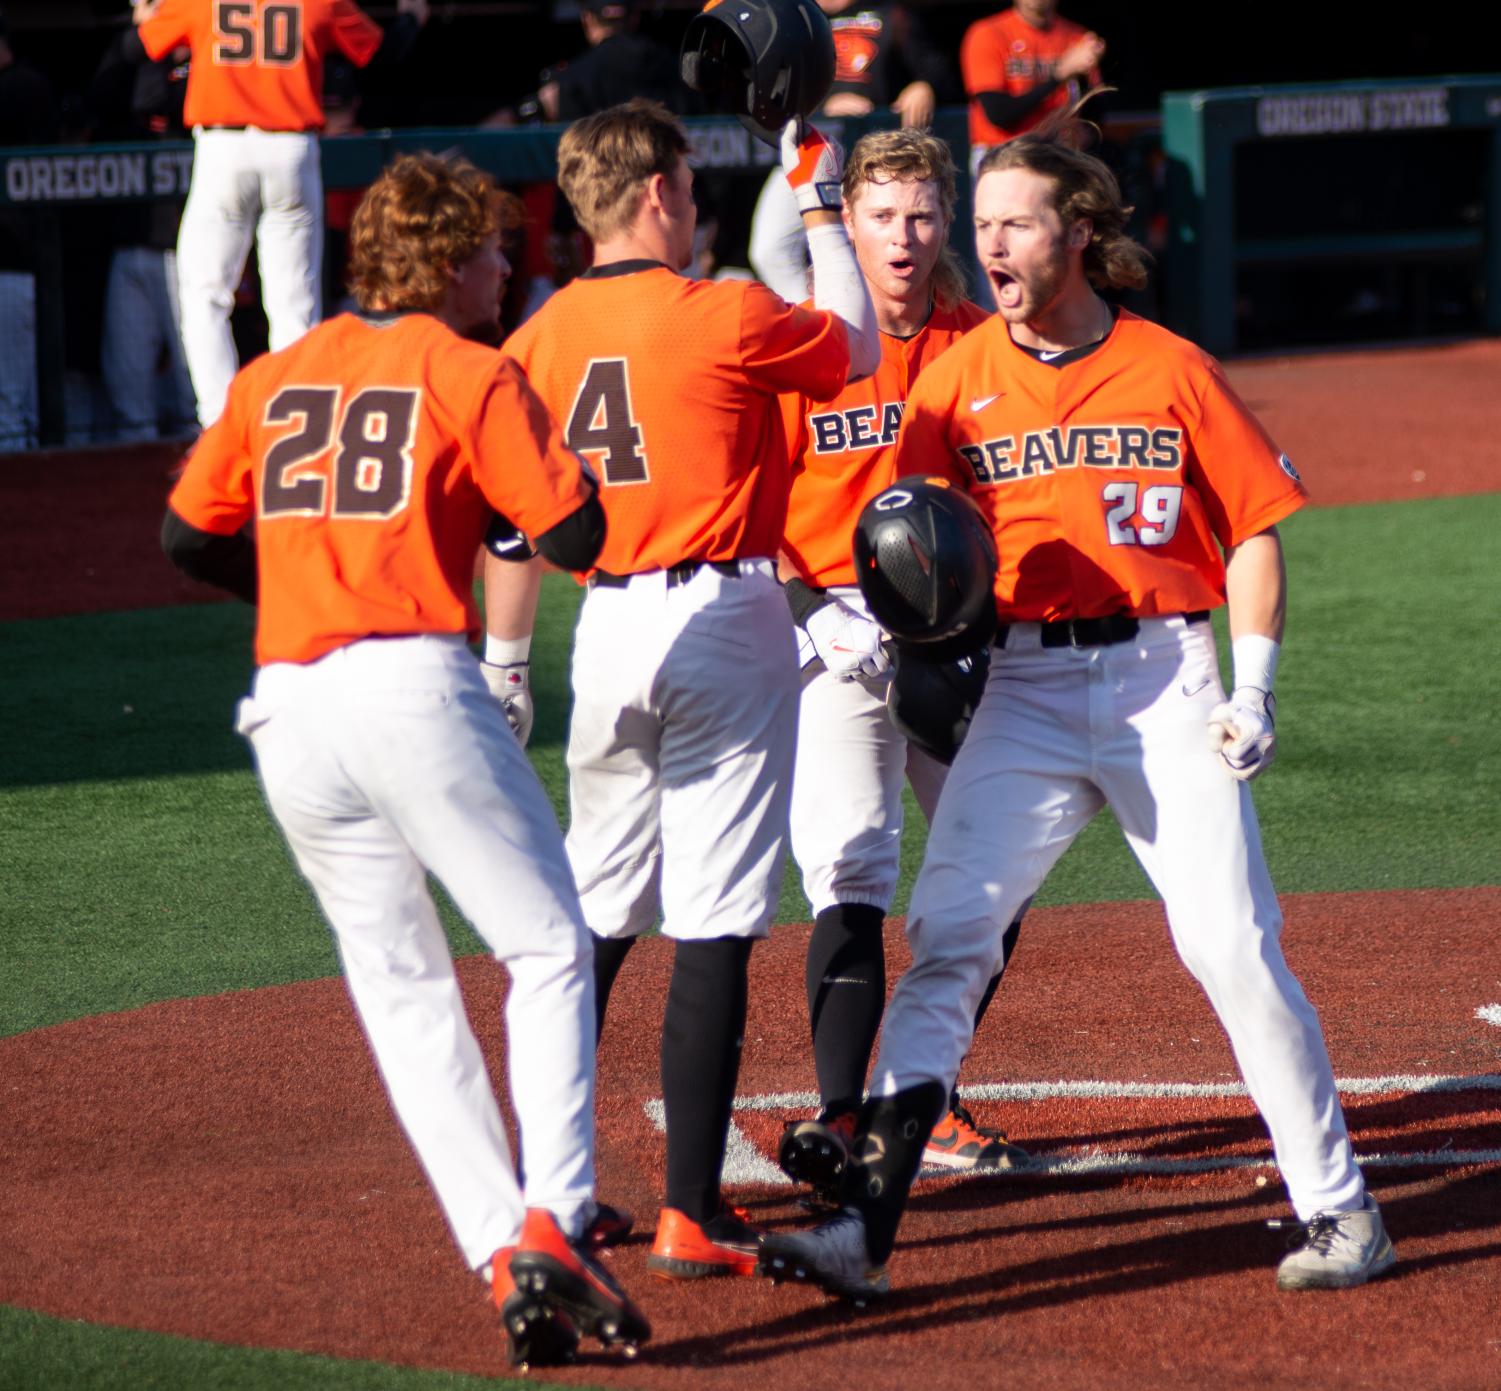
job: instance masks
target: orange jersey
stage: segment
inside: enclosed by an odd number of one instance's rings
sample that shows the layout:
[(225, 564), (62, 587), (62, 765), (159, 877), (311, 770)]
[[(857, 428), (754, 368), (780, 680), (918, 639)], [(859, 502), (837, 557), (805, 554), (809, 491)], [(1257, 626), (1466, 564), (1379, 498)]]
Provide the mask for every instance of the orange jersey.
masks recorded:
[[(966, 91), (969, 95), (969, 128), (971, 145), (988, 146), (1003, 143), (1038, 124), (1048, 113), (1071, 104), (1083, 94), (1076, 78), (1062, 83), (1011, 129), (1001, 129), (987, 118), (975, 94), (994, 90), (1017, 97), (1052, 79), (1054, 62), (1086, 35), (1088, 30), (1056, 15), (1047, 29), (1034, 28), (1013, 7), (973, 23), (962, 37), (960, 63)], [(1089, 74), (1090, 86), (1098, 85), (1101, 77), (1096, 69)]]
[(201, 530), (231, 535), (254, 518), (259, 578), (257, 661), (308, 662), (362, 637), (481, 632), (472, 592), (475, 558), (493, 510), (500, 510), (534, 537), (575, 512), (589, 494), (580, 463), (517, 368), (490, 349), (464, 341), (429, 315), (411, 314), (373, 322), (346, 313), (319, 325), (287, 349), (255, 359), (234, 379), (223, 415), (199, 440), (169, 501), (179, 517)]
[(1217, 362), (1192, 344), (1123, 310), (1106, 341), (1092, 353), (1055, 369), (1016, 347), (999, 316), (975, 331), (924, 372), (908, 401), (897, 449), (899, 475), (943, 473), (968, 490), (989, 516), (1000, 556), (996, 592), (1001, 622), (1043, 621), (1124, 613), (1140, 617), (1210, 609), (1225, 602), (1222, 547), (1234, 546), (1283, 519), (1306, 502), (1307, 493), (1293, 468), (1230, 386)]
[(181, 44), (192, 52), (183, 117), (188, 126), (250, 126), (269, 131), (319, 131), (324, 123), (322, 96), (324, 59), (335, 48), (361, 68), (372, 59), (382, 40), (382, 30), (349, 0), (164, 0), (137, 28), (146, 53), (156, 61)]
[(508, 340), (503, 351), (521, 364), (534, 388), (563, 424), (566, 438), (598, 476), (609, 529), (597, 568), (617, 575), (667, 568), (686, 560), (719, 561), (777, 555), (784, 525), (790, 465), (777, 395), (798, 388), (818, 400), (829, 400), (844, 386), (849, 350), (842, 320), (825, 312), (790, 306), (756, 282), (688, 280), (658, 263), (631, 261), (584, 275), (557, 293)]
[(823, 588), (857, 583), (851, 550), (854, 524), (867, 501), (897, 478), (895, 446), (905, 401), (918, 374), (956, 341), (987, 318), (987, 311), (965, 300), (949, 311), (935, 308), (926, 325), (912, 337), (904, 339), (881, 334), (882, 362), (875, 375), (845, 388), (831, 403), (819, 404), (798, 393), (781, 397), (793, 476), (782, 550), (806, 583)]

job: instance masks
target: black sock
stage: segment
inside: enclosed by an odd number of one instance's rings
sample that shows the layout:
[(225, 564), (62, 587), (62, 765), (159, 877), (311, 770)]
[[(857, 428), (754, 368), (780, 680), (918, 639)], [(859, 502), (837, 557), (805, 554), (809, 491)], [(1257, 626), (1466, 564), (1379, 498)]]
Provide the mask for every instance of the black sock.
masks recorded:
[(676, 943), (674, 964), (662, 1032), (661, 1069), (667, 1125), (667, 1166), (666, 1203), (701, 1225), (717, 1215), (720, 1205), (720, 1180), (743, 1039), (747, 1000), (747, 969), (751, 940), (727, 937)]
[(617, 975), (636, 938), (632, 936), (617, 938), (607, 938), (592, 934), (594, 950), (593, 965), (595, 1000), (596, 1046), (602, 1034), (608, 1000)]
[(843, 1197), (860, 1211), (865, 1220), (868, 1252), (873, 1262), (880, 1265), (889, 1258), (912, 1183), (920, 1167), (924, 1147), (946, 1104), (946, 1090), (939, 1082), (927, 1082), (888, 1097), (872, 1098), (863, 1105), (855, 1145), (855, 1159), (845, 1171)]
[(816, 1073), (823, 1104), (857, 1107), (864, 1093), (866, 1073), (885, 1002), (884, 944), (882, 934), (884, 911), (871, 905), (837, 904), (818, 913), (810, 940), (806, 968), (806, 985)]

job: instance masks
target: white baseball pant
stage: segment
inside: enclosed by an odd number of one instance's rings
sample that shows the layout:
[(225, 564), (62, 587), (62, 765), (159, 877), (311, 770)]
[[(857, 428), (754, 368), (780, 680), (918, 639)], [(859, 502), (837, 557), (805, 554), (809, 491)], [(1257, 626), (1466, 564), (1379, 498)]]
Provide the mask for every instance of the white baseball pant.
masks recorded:
[[(307, 665), (270, 664), (258, 672), (251, 696), (241, 703), (238, 727), (250, 740), (268, 803), (333, 930), (352, 997), (398, 1117), (427, 1173), (466, 1260), (477, 1269), (518, 1238), (526, 1206), (547, 1207), (567, 1230), (580, 1231), (593, 1190), (594, 1045), (592, 951), (550, 802), (461, 638), (432, 636), (358, 641)], [(465, 1012), (445, 936), (425, 884), (430, 869), (510, 973), (506, 1008), (511, 1090), (525, 1162), (525, 1199), (518, 1185), (491, 1081)]]
[[(117, 248), (111, 259), (106, 287), (101, 348), (101, 369), (107, 395), (120, 423), (116, 437), (125, 443), (159, 438), (158, 407), (164, 385), (166, 414), (174, 434), (190, 425), (196, 413), (194, 395), (181, 342), (176, 253), (143, 246)], [(167, 349), (168, 371), (160, 384), (157, 366), (163, 348)]]
[(792, 621), (770, 560), (740, 560), (738, 577), (703, 567), (684, 583), (672, 584), (664, 570), (632, 576), (624, 587), (593, 586), (584, 602), (577, 630), (572, 672), (574, 705), (567, 752), (572, 820), (566, 842), (589, 928), (602, 937), (632, 937), (652, 927), (661, 911), (664, 935), (681, 940), (765, 936), (778, 900), (787, 838), (788, 807), (797, 729), (798, 681)]
[(199, 128), (195, 129), (195, 151), (189, 192), (179, 229), (178, 264), (183, 344), (204, 429), (218, 418), (238, 363), (230, 322), (235, 297), (254, 237), (271, 350), (275, 352), (293, 342), (321, 318), (323, 198), (318, 138), (312, 133)]
[(1211, 626), (1177, 618), (1143, 619), (1137, 639), (1109, 646), (1043, 649), (1038, 624), (1014, 625), (993, 661), (986, 693), (945, 785), (906, 925), (914, 960), (890, 1002), (870, 1090), (884, 1096), (933, 1079), (950, 1087), (971, 1040), (975, 1007), (998, 962), (1001, 933), (1088, 821), (1107, 803), (1164, 902), (1175, 947), (1221, 1019), (1251, 1095), (1270, 1130), (1278, 1162), (1297, 1215), (1359, 1207), (1365, 1187), (1353, 1155), (1317, 1015), (1285, 963), (1280, 944), (1282, 917), (1265, 863), (1250, 789), (1227, 775), (1204, 736), (1209, 710), (1224, 699)]
[[(815, 658), (801, 629), (805, 657), (790, 819), (792, 848), (814, 916), (838, 903), (864, 904), (887, 911), (899, 882), (904, 780), (910, 782), (919, 805), (930, 824), (948, 769), (905, 739), (890, 721), (884, 704), (889, 678), (842, 680), (832, 677)], [(868, 618), (868, 609), (858, 590), (840, 587), (830, 593)]]

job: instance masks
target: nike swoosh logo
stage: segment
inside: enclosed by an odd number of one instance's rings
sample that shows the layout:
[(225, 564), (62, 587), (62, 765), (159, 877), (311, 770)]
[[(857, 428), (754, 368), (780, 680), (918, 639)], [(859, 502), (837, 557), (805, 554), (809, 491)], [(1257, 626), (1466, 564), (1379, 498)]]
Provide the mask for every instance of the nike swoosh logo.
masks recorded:
[(1066, 350), (1057, 350), (1053, 351), (1043, 351), (1039, 352), (1040, 361), (1049, 362), (1062, 355)]
[(1186, 683), (1181, 686), (1182, 694), (1186, 697), (1191, 697), (1204, 689), (1211, 683), (1207, 677), (1191, 689)]
[(968, 405), (972, 413), (979, 413), (1005, 393), (998, 393), (987, 396), (973, 398)]

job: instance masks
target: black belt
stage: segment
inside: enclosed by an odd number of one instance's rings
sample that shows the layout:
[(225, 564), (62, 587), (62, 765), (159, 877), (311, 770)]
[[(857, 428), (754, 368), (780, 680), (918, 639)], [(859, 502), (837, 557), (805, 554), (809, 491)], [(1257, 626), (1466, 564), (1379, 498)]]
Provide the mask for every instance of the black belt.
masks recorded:
[[(736, 578), (740, 575), (739, 562), (686, 561), (665, 569), (667, 587), (671, 588), (687, 583), (701, 570), (707, 568), (727, 577)], [(620, 575), (598, 570), (590, 578), (589, 584), (605, 587), (625, 588), (635, 575)]]
[[(1040, 623), (1040, 645), (1045, 648), (1073, 647), (1078, 648), (1113, 645), (1132, 640), (1139, 631), (1139, 620), (1131, 615), (1116, 614), (1093, 618), (1081, 618)], [(1178, 614), (1188, 623), (1207, 621), (1210, 615), (1207, 609)], [(994, 641), (997, 647), (1004, 647), (1008, 628), (1002, 624)]]

